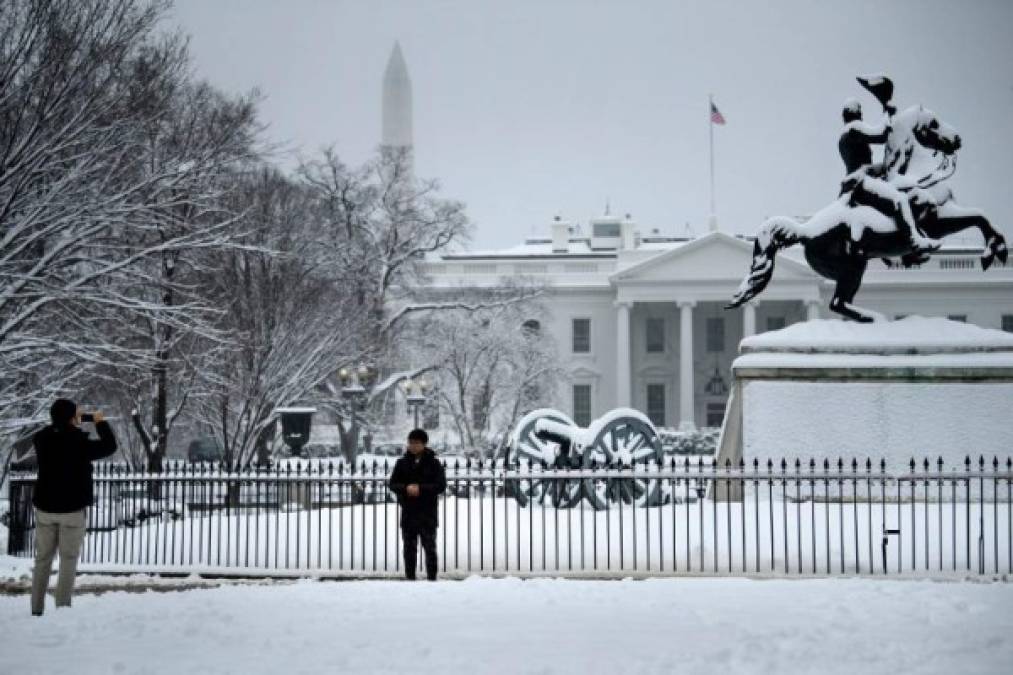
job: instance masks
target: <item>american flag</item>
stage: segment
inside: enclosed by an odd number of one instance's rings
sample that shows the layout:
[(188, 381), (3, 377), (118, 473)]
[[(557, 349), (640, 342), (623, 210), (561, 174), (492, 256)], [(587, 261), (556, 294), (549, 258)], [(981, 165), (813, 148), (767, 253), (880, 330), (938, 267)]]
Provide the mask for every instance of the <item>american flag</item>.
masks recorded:
[(710, 120), (713, 124), (724, 125), (726, 124), (726, 120), (721, 113), (717, 108), (712, 100), (710, 103), (711, 112), (710, 115)]

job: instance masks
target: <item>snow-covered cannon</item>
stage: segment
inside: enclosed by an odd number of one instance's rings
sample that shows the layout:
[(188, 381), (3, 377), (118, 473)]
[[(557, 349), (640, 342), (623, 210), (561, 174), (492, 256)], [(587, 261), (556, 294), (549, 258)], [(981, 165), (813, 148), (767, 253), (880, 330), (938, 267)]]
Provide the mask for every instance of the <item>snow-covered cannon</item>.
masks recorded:
[(662, 459), (662, 446), (655, 427), (642, 412), (620, 407), (595, 420), (586, 428), (579, 427), (564, 413), (551, 409), (538, 409), (527, 414), (517, 424), (511, 436), (511, 446), (516, 463), (533, 474), (533, 478), (520, 480), (511, 492), (522, 504), (531, 501), (566, 508), (577, 506), (583, 499), (596, 509), (606, 509), (609, 502), (620, 500), (626, 503), (641, 506), (654, 506), (664, 502), (661, 481), (648, 478), (537, 478), (538, 470), (554, 469), (559, 470), (636, 468), (641, 472), (659, 466)]

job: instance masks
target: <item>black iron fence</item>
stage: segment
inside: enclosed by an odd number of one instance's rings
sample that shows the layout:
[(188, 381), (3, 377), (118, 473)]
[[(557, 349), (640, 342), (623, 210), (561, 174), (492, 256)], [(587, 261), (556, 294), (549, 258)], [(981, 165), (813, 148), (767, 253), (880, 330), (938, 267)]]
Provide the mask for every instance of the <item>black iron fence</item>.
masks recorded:
[[(738, 466), (686, 459), (618, 467), (561, 468), (457, 462), (447, 465), (448, 488), (439, 505), (440, 526), (437, 539), (441, 570), (477, 573), (551, 573), (896, 574), (1001, 574), (1013, 572), (1013, 467), (1010, 460), (967, 459), (960, 467), (944, 467), (942, 460), (911, 462), (906, 472), (888, 472), (885, 463), (865, 460), (757, 461)], [(280, 570), (397, 573), (403, 568), (398, 507), (386, 484), (390, 464), (349, 467), (337, 463), (318, 462), (231, 473), (209, 465), (171, 464), (163, 474), (136, 473), (116, 464), (96, 465), (94, 503), (89, 512), (82, 569), (164, 570), (247, 569), (256, 574)], [(29, 557), (34, 549), (33, 475), (13, 475), (10, 482), (8, 554)]]

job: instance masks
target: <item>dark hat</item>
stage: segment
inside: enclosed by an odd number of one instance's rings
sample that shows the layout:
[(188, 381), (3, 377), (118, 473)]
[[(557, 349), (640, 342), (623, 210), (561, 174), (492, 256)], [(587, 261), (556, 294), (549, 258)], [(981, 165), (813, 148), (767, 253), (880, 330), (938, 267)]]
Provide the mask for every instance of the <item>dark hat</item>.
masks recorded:
[(76, 403), (68, 399), (61, 398), (56, 400), (51, 406), (50, 411), (51, 421), (54, 426), (69, 426), (77, 412), (77, 407)]
[(408, 437), (408, 441), (418, 440), (424, 443), (428, 443), (428, 435), (425, 430), (420, 428), (416, 428), (409, 432)]
[(890, 78), (880, 74), (868, 75), (856, 77), (857, 81), (867, 90), (885, 107), (891, 102), (893, 96), (894, 86)]

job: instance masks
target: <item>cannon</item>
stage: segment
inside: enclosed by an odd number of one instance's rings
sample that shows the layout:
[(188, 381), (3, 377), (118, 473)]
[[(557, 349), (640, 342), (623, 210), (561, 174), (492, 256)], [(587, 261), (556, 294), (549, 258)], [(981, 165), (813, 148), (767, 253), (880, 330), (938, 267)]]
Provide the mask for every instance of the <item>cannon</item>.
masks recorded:
[[(551, 409), (538, 409), (527, 414), (518, 422), (511, 436), (511, 445), (515, 462), (522, 467), (549, 469), (606, 469), (659, 466), (662, 459), (662, 446), (655, 427), (642, 412), (620, 407), (593, 421), (587, 428), (579, 427), (564, 413)], [(594, 509), (606, 509), (610, 502), (620, 501), (639, 506), (655, 506), (664, 503), (670, 496), (665, 494), (661, 481), (648, 478), (588, 478), (566, 479), (555, 478), (537, 479), (537, 470), (532, 472), (534, 478), (521, 480), (512, 489), (513, 496), (523, 504), (535, 502), (560, 508), (572, 508), (585, 501)]]

